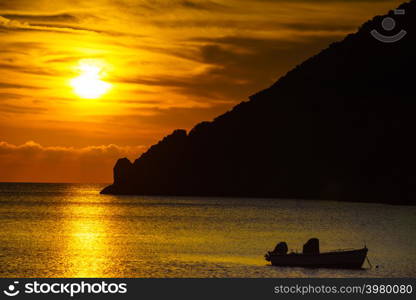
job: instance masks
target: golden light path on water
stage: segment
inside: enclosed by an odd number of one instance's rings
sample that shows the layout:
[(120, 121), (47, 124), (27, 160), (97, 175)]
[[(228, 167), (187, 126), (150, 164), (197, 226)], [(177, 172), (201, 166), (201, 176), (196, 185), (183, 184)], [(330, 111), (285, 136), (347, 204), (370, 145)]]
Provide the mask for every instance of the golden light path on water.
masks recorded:
[[(207, 262), (217, 265), (234, 263), (254, 265), (259, 262), (257, 258), (218, 254), (192, 251), (202, 245), (206, 245), (207, 239), (214, 241), (217, 246), (227, 240), (222, 236), (214, 236), (211, 228), (201, 228), (199, 222), (194, 224), (183, 222), (183, 218), (190, 218), (182, 211), (181, 206), (174, 205), (171, 211), (151, 200), (149, 205), (137, 205), (137, 199), (110, 197), (91, 198), (87, 191), (86, 195), (79, 194), (80, 190), (69, 186), (65, 191), (70, 197), (62, 199), (64, 205), (59, 212), (62, 216), (62, 223), (57, 226), (62, 235), (57, 243), (56, 236), (52, 237), (55, 243), (62, 245), (59, 249), (59, 259), (54, 262), (60, 265), (58, 272), (59, 276), (82, 278), (100, 277), (141, 276), (161, 276), (166, 268), (167, 275), (173, 270), (167, 270), (171, 268), (177, 272), (183, 265)], [(159, 270), (155, 273), (155, 266), (160, 264)], [(208, 246), (207, 250), (211, 253), (212, 247)], [(160, 253), (162, 249), (170, 249)], [(181, 221), (176, 221), (178, 217)]]
[(106, 207), (87, 207), (83, 206), (74, 206), (71, 213), (79, 217), (74, 218), (69, 222), (68, 227), (69, 236), (66, 242), (67, 245), (65, 257), (69, 258), (68, 263), (69, 268), (67, 276), (74, 277), (86, 277), (103, 276), (107, 275), (105, 271), (107, 263), (106, 258), (106, 252), (109, 241), (109, 231), (105, 223), (101, 219), (97, 218), (90, 219), (89, 216), (94, 215), (99, 215)]
[(88, 203), (88, 199), (80, 198), (76, 199), (71, 199), (69, 205), (65, 207), (65, 221), (63, 225), (63, 231), (65, 234), (63, 241), (64, 246), (62, 256), (64, 258), (66, 266), (64, 274), (65, 277), (91, 277), (108, 275), (105, 271), (107, 263), (106, 258), (111, 232), (105, 220), (99, 217), (106, 213), (107, 207), (94, 205), (94, 203)]
[[(415, 256), (416, 242), (410, 238), (416, 229), (416, 211), (412, 207), (324, 201), (310, 201), (275, 199), (233, 199), (186, 197), (126, 196), (114, 196), (100, 195), (99, 191), (104, 185), (0, 183), (0, 219), (3, 229), (0, 233), (0, 243), (2, 250), (0, 257), (0, 277), (76, 277), (81, 278), (92, 277), (312, 277), (411, 277), (415, 275)], [(353, 271), (345, 270), (286, 268), (274, 268), (267, 265), (263, 255), (280, 241), (288, 241), (289, 249), (300, 250), (304, 242), (312, 236), (320, 237), (322, 251), (350, 247), (355, 248), (362, 247), (365, 239), (371, 261), (380, 268)], [(407, 253), (409, 260), (402, 260), (401, 253)]]

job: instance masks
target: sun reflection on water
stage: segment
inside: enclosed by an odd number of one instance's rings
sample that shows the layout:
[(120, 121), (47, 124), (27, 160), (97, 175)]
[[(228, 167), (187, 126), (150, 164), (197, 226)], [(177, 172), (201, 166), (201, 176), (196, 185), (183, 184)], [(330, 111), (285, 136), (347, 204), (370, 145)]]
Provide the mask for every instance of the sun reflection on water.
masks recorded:
[[(8, 193), (0, 194), (0, 220), (3, 226), (0, 235), (0, 275), (4, 277), (106, 277), (312, 277), (414, 277), (415, 265), (413, 261), (416, 245), (410, 237), (415, 230), (416, 210), (407, 207), (322, 201), (315, 201), (255, 199), (229, 199), (207, 198), (105, 196), (97, 194), (102, 186), (65, 184), (2, 184)], [(355, 272), (324, 269), (317, 270), (267, 267), (263, 254), (281, 240), (287, 241), (291, 250), (299, 247), (313, 234), (321, 238), (321, 249), (329, 250), (344, 246), (361, 247), (363, 238), (367, 241), (371, 261), (379, 264), (381, 268)], [(409, 253), (409, 260), (403, 261), (399, 253)]]
[(65, 230), (68, 234), (65, 242), (66, 245), (63, 256), (67, 258), (67, 264), (68, 268), (66, 276), (71, 277), (99, 277), (106, 276), (109, 263), (108, 248), (111, 242), (111, 236), (107, 222), (98, 216), (107, 214), (108, 207), (93, 205), (84, 202), (83, 204), (71, 205), (67, 213), (72, 216), (65, 225)]

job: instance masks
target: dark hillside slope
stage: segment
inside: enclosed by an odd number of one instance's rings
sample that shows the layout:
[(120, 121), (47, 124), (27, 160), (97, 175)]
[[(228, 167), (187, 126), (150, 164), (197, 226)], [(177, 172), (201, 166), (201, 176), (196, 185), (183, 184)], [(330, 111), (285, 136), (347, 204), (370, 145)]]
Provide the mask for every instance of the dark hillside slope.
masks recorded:
[(407, 12), (402, 16), (395, 16), (391, 10), (390, 14), (397, 22), (397, 26), (409, 32), (401, 41), (394, 43), (383, 43), (374, 39), (370, 34), (371, 29), (378, 29), (381, 33), (388, 34), (380, 26), (383, 16), (376, 17), (362, 26), (357, 33), (347, 36), (343, 41), (335, 43), (289, 72), (269, 88), (251, 96), (249, 101), (243, 102), (211, 122), (203, 122), (195, 126), (188, 134), (182, 130), (177, 130), (152, 147), (132, 164), (126, 159), (119, 160), (114, 169), (114, 184), (104, 189), (101, 193), (116, 194), (138, 194), (301, 198), (416, 204), (416, 181), (414, 159), (415, 110), (416, 100), (414, 96), (416, 41), (416, 0), (400, 6)]

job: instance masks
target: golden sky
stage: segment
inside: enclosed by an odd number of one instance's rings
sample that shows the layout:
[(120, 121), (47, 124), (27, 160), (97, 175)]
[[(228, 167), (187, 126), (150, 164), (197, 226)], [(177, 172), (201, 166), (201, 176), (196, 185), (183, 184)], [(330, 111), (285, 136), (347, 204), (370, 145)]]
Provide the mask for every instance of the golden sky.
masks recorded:
[(297, 64), (348, 33), (355, 32), (359, 25), (376, 14), (384, 14), (402, 1), (370, 0), (200, 0), (9, 0), (0, 0), (0, 181), (73, 182), (111, 182), (112, 168), (117, 158), (126, 156), (133, 160), (148, 147), (176, 128), (189, 129), (200, 121), (209, 120), (247, 98), (250, 94), (267, 87)]

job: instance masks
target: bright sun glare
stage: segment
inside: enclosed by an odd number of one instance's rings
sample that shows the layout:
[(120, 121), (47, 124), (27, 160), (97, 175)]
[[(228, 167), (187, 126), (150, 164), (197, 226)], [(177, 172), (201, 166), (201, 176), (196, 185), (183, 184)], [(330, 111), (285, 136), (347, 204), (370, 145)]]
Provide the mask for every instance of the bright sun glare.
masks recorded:
[(96, 99), (100, 97), (106, 93), (112, 85), (102, 80), (101, 79), (103, 74), (102, 67), (97, 64), (95, 64), (88, 62), (80, 62), (78, 69), (80, 74), (77, 78), (72, 79), (70, 83), (73, 88), (75, 93), (80, 97), (86, 99)]

